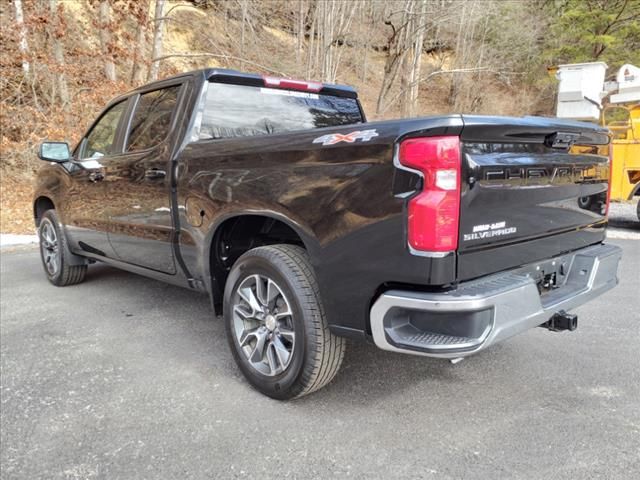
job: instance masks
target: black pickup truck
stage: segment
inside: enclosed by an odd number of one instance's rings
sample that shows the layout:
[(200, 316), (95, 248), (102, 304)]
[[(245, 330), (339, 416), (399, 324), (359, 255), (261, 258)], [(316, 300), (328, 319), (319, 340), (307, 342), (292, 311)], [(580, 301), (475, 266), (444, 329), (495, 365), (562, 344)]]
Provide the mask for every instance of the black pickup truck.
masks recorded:
[(340, 367), (345, 349), (345, 337), (369, 340), (385, 350), (458, 360), (535, 326), (556, 330), (575, 330), (578, 318), (567, 311), (616, 286), (620, 248), (605, 244), (609, 187), (608, 132), (596, 125), (535, 117), (513, 118), (460, 114), (367, 123), (356, 93), (351, 87), (261, 76), (220, 69), (204, 69), (146, 85), (111, 101), (72, 152), (65, 142), (44, 142), (38, 156), (49, 163), (39, 172), (33, 206), (46, 276), (55, 286), (71, 285), (83, 281), (89, 264), (99, 261), (210, 295), (215, 311), (222, 314), (232, 352), (246, 379), (264, 394), (281, 399), (303, 396), (329, 383)]

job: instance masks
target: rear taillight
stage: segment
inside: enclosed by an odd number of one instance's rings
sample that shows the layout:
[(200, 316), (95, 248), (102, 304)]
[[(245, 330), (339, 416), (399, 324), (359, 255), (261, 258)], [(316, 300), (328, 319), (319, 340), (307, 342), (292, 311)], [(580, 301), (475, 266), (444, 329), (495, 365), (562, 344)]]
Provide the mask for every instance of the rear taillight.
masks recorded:
[(422, 190), (408, 201), (408, 243), (411, 248), (418, 251), (437, 252), (445, 252), (457, 250), (458, 244), (460, 197), (460, 178), (461, 158), (459, 136), (439, 136), (438, 137), (416, 138), (404, 140), (400, 145), (398, 154), (400, 164), (410, 169), (420, 172), (423, 178)]
[(263, 76), (264, 83), (266, 87), (312, 92), (319, 92), (323, 87), (323, 83), (309, 81), (289, 79), (279, 78), (277, 77)]

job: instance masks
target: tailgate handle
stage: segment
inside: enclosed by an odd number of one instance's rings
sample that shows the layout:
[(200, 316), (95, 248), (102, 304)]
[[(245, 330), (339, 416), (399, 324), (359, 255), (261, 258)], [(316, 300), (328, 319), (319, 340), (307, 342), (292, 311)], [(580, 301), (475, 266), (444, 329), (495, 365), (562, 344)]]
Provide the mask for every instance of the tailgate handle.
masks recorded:
[(555, 132), (545, 137), (545, 145), (548, 147), (560, 149), (569, 149), (577, 140), (580, 136), (580, 133), (562, 132)]

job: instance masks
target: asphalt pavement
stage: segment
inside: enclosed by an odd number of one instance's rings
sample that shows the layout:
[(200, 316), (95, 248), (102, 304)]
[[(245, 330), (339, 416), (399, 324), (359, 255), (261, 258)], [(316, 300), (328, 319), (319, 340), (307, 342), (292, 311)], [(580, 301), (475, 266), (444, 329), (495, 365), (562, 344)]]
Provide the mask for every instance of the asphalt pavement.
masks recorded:
[(334, 382), (320, 392), (293, 402), (277, 402), (254, 392), (237, 370), (225, 340), (221, 320), (213, 315), (206, 297), (102, 265), (91, 266), (85, 284), (58, 289), (46, 282), (37, 252), (32, 246), (1, 252), (0, 303), (1, 389), (0, 402), (1, 479), (328, 478), (540, 479), (640, 479), (640, 240), (610, 240), (624, 248), (619, 287), (574, 312), (580, 314), (577, 332), (553, 333), (537, 328), (459, 363), (388, 353), (367, 344), (350, 343), (342, 368)]

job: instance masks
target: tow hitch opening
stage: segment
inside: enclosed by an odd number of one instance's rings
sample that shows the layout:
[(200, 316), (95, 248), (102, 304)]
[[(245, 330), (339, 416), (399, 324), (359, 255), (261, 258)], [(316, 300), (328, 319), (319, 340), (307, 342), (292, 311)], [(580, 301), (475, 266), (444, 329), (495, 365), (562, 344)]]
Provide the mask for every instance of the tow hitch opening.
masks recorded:
[(566, 330), (573, 331), (577, 329), (578, 322), (578, 318), (576, 314), (569, 314), (562, 310), (553, 315), (547, 322), (541, 325), (542, 327), (546, 328), (551, 331), (557, 332)]

